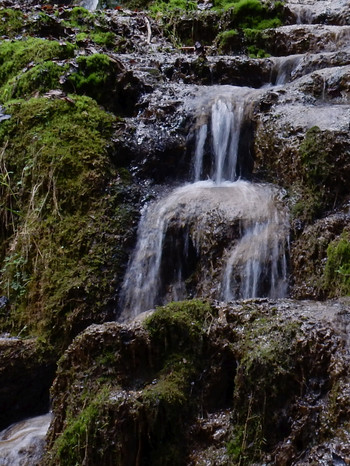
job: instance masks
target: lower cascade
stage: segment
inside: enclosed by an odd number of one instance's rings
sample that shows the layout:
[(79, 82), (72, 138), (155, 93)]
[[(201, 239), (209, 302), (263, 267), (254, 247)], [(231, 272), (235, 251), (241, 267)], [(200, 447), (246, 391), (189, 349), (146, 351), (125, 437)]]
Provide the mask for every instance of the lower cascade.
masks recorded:
[(40, 464), (40, 460), (44, 452), (45, 438), (52, 416), (49, 413), (47, 414), (28, 419), (15, 423), (0, 433), (0, 465), (5, 466), (28, 466), (36, 464)]
[[(194, 181), (177, 188), (164, 197), (146, 206), (139, 225), (137, 244), (126, 273), (122, 289), (120, 306), (122, 310), (120, 320), (126, 320), (166, 302), (201, 296), (225, 301), (261, 297), (282, 298), (287, 293), (287, 261), (289, 224), (288, 213), (281, 200), (282, 193), (273, 185), (254, 183), (240, 179), (237, 173), (243, 155), (239, 153), (240, 131), (248, 112), (252, 92), (232, 87), (231, 92), (215, 96), (203, 110), (196, 122), (196, 143), (194, 161)], [(210, 163), (205, 160), (209, 151)]]

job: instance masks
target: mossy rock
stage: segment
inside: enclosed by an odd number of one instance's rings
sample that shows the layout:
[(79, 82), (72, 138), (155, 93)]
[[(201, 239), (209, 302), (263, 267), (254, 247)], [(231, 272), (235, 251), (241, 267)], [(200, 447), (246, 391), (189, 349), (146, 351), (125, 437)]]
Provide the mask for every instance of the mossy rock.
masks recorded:
[(74, 56), (75, 46), (69, 43), (61, 43), (57, 41), (34, 38), (29, 38), (25, 40), (18, 40), (11, 42), (5, 41), (0, 44), (0, 85), (3, 86), (10, 79), (18, 75), (28, 64), (34, 65), (45, 62), (47, 60), (58, 59), (58, 60), (70, 58)]
[(95, 54), (87, 56), (81, 56), (77, 58), (78, 70), (70, 74), (67, 79), (68, 88), (79, 94), (91, 97), (101, 104), (110, 107), (115, 107), (118, 101), (117, 90), (117, 77), (123, 69), (120, 63), (113, 61), (107, 56), (103, 54)]
[[(289, 447), (295, 458), (305, 448), (297, 442), (301, 437), (311, 444), (319, 431), (319, 414), (325, 406), (317, 402), (329, 392), (336, 389), (337, 378), (331, 380), (333, 357), (342, 349), (332, 330), (305, 317), (301, 304), (298, 312), (289, 301), (276, 308), (273, 303), (251, 301), (230, 306), (216, 306), (196, 300), (175, 303), (159, 308), (150, 316), (128, 324), (107, 323), (101, 326), (92, 326), (76, 338), (59, 362), (58, 374), (52, 389), (54, 421), (50, 429), (48, 451), (44, 464), (117, 464), (121, 466), (132, 464), (179, 465), (190, 464), (189, 457), (195, 458), (198, 450), (211, 448), (228, 464), (259, 464), (278, 451), (285, 438), (290, 438)], [(217, 423), (222, 415), (230, 420), (223, 434)]]
[(79, 96), (64, 98), (38, 98), (10, 103), (5, 109), (12, 117), (1, 125), (0, 140), (3, 148), (2, 167), (1, 235), (3, 239), (2, 258), (2, 293), (8, 296), (11, 302), (11, 315), (2, 322), (2, 327), (16, 333), (25, 326), (28, 332), (43, 335), (57, 348), (67, 344), (75, 334), (94, 321), (100, 322), (113, 316), (117, 298), (116, 293), (128, 254), (128, 242), (133, 239), (138, 201), (137, 189), (131, 185), (129, 176), (124, 176), (124, 171), (118, 169), (113, 159), (109, 140), (112, 134), (115, 117), (100, 109), (91, 98)]
[(324, 287), (327, 291), (328, 296), (332, 297), (337, 296), (350, 296), (350, 232), (344, 229), (340, 237), (330, 243), (327, 249), (327, 260), (324, 273)]
[(46, 61), (24, 71), (23, 71), (13, 78), (12, 78), (1, 88), (1, 98), (2, 102), (6, 102), (12, 99), (28, 97), (34, 94), (43, 94), (53, 89), (59, 89), (61, 86), (61, 81), (68, 70), (68, 64), (56, 63), (52, 61)]
[[(84, 334), (80, 335), (60, 361), (57, 382), (52, 389), (58, 395), (54, 403), (56, 409), (60, 411), (55, 428), (62, 429), (58, 439), (50, 434), (50, 451), (45, 464), (75, 464), (84, 460), (88, 465), (117, 463), (121, 465), (134, 464), (139, 461), (143, 464), (166, 465), (183, 465), (187, 452), (184, 446), (185, 436), (184, 428), (195, 415), (197, 401), (190, 403), (190, 393), (196, 391), (195, 382), (203, 369), (202, 353), (206, 351), (206, 331), (213, 318), (211, 305), (199, 301), (174, 303), (158, 309), (142, 326), (127, 327), (123, 328), (114, 323), (91, 327)], [(81, 377), (81, 367), (86, 367), (89, 375), (86, 383), (79, 392), (71, 393), (65, 401), (61, 398), (64, 383), (67, 388)], [(76, 359), (78, 346), (83, 352), (83, 358)], [(111, 435), (115, 440), (110, 442)], [(133, 448), (136, 442), (138, 448)]]
[(228, 53), (236, 51), (241, 51), (242, 47), (242, 39), (239, 33), (236, 29), (230, 29), (232, 30), (227, 30), (219, 34), (216, 38), (215, 42), (219, 53)]

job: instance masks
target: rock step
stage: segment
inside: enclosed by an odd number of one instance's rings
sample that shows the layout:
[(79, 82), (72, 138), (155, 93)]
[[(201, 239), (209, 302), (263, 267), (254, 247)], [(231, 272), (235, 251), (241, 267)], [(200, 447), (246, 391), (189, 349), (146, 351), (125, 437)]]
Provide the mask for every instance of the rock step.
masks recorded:
[(297, 0), (285, 3), (286, 11), (289, 11), (292, 20), (299, 24), (326, 24), (343, 25), (350, 24), (350, 0), (340, 0), (335, 2), (331, 0), (303, 0), (295, 1)]
[(349, 48), (350, 32), (350, 26), (316, 25), (289, 25), (267, 30), (261, 35), (261, 43), (258, 45), (273, 56), (283, 56), (306, 53), (333, 52), (343, 49), (347, 50)]

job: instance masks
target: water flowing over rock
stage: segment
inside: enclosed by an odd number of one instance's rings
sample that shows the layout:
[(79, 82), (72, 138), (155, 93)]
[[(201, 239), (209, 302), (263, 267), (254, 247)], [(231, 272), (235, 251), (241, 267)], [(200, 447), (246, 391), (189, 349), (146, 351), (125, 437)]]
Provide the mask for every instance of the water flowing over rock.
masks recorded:
[(0, 464), (3, 466), (30, 466), (39, 465), (44, 453), (45, 441), (45, 437), (52, 417), (50, 413), (45, 415), (40, 416), (15, 423), (0, 433)]
[(143, 311), (172, 300), (184, 299), (190, 294), (197, 296), (208, 296), (227, 301), (233, 299), (263, 296), (284, 297), (287, 286), (287, 270), (286, 263), (288, 228), (288, 215), (278, 198), (278, 190), (272, 187), (241, 181), (231, 183), (225, 182), (218, 185), (211, 181), (201, 181), (176, 189), (171, 194), (150, 206), (141, 220), (138, 243), (124, 282), (122, 305), (127, 311), (121, 315), (126, 317), (134, 316)]
[[(225, 86), (219, 88), (214, 88), (207, 96), (200, 99), (199, 105), (202, 110), (196, 118), (195, 133), (194, 182), (208, 178), (213, 180), (217, 185), (225, 181), (235, 181), (240, 174), (240, 169), (238, 161), (239, 147), (242, 125), (249, 118), (250, 106), (257, 92), (249, 88), (244, 88)], [(247, 157), (247, 154), (242, 154), (242, 158)]]
[(298, 0), (294, 1), (287, 1), (286, 6), (294, 16), (294, 18), (297, 24), (302, 24), (323, 23), (343, 25), (346, 24), (350, 24), (350, 4), (349, 0), (340, 0), (336, 1), (330, 0)]
[[(200, 110), (196, 118), (195, 130), (194, 183), (178, 188), (167, 196), (152, 204), (145, 211), (139, 227), (137, 244), (124, 280), (121, 297), (122, 319), (134, 316), (159, 304), (194, 296), (207, 296), (225, 300), (266, 296), (284, 297), (287, 289), (287, 274), (288, 214), (277, 202), (277, 191), (270, 186), (256, 185), (243, 181), (236, 181), (241, 130), (244, 120), (249, 116), (250, 106), (257, 92), (247, 88), (225, 87), (216, 93), (212, 92), (200, 100)], [(242, 153), (239, 158), (244, 159), (248, 154)], [(207, 177), (213, 181), (198, 181)]]

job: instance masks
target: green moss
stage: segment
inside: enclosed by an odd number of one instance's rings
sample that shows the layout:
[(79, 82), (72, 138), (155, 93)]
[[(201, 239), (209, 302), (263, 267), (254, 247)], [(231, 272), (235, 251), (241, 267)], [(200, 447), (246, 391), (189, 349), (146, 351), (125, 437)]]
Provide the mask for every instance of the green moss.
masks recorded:
[(228, 30), (218, 34), (217, 38), (216, 39), (216, 45), (219, 52), (220, 53), (227, 53), (231, 51), (237, 50), (241, 45), (241, 42), (239, 32), (235, 29), (231, 29), (233, 30)]
[(197, 7), (196, 3), (186, 0), (170, 0), (166, 2), (161, 0), (153, 1), (149, 8), (152, 14), (163, 13), (161, 14), (172, 12), (178, 10), (185, 10), (189, 11), (191, 10), (195, 10)]
[(252, 58), (266, 58), (270, 56), (265, 50), (257, 48), (255, 45), (250, 45), (252, 46), (248, 46), (247, 49), (248, 55)]
[(89, 56), (82, 56), (78, 57), (77, 62), (79, 69), (78, 71), (73, 73), (69, 76), (67, 81), (73, 88), (76, 93), (87, 95), (102, 103), (108, 98), (110, 99), (112, 90), (116, 82), (116, 69), (114, 63), (108, 56), (101, 54), (94, 54)]
[(350, 233), (344, 230), (340, 237), (330, 243), (327, 249), (327, 259), (324, 276), (324, 287), (330, 296), (339, 296), (350, 295)]
[(150, 317), (146, 320), (145, 325), (153, 338), (163, 342), (166, 341), (166, 345), (169, 350), (176, 348), (180, 350), (184, 348), (190, 348), (194, 351), (198, 342), (212, 318), (212, 313), (210, 305), (198, 300), (191, 300), (193, 301), (178, 302), (171, 303), (165, 307), (160, 308)]
[(255, 28), (260, 22), (265, 11), (265, 8), (259, 0), (241, 0), (234, 5), (234, 14), (236, 22), (244, 29), (247, 28)]
[(112, 32), (97, 32), (91, 34), (91, 38), (93, 42), (94, 42), (98, 45), (109, 47), (113, 46), (116, 40), (116, 35)]
[(328, 132), (321, 131), (319, 127), (316, 126), (311, 128), (306, 132), (305, 137), (299, 148), (302, 166), (302, 175), (305, 183), (303, 197), (299, 202), (294, 209), (300, 218), (313, 219), (318, 216), (332, 202), (337, 190), (331, 189), (332, 180), (334, 175), (334, 168), (331, 162), (331, 151), (328, 145)]
[(283, 10), (280, 2), (272, 3), (265, 3), (258, 0), (241, 0), (228, 5), (220, 3), (216, 5), (216, 8), (226, 7), (230, 6), (230, 10), (222, 14), (222, 22), (225, 26), (226, 30), (220, 32), (216, 39), (219, 52), (223, 53), (232, 52), (243, 52), (247, 53), (254, 58), (264, 58), (269, 56), (269, 52), (265, 50), (266, 36), (265, 29), (274, 28), (282, 25), (283, 19)]
[(97, 441), (101, 412), (108, 401), (109, 391), (105, 388), (96, 394), (93, 400), (76, 416), (72, 415), (68, 418), (67, 427), (57, 441), (54, 450), (54, 454), (59, 461), (59, 465), (68, 466), (82, 464), (86, 456), (85, 447), (88, 439), (92, 444)]
[(63, 59), (73, 57), (75, 48), (72, 44), (55, 41), (33, 38), (29, 38), (26, 40), (22, 40), (10, 42), (2, 42), (0, 45), (0, 85), (3, 86), (9, 79), (13, 78), (21, 72), (23, 73), (23, 69), (31, 63), (31, 66), (42, 63), (48, 60), (57, 59)]
[(297, 219), (307, 224), (311, 223), (322, 211), (323, 204), (322, 199), (321, 193), (311, 187), (303, 185), (299, 183), (294, 183), (291, 188), (291, 197), (293, 198), (293, 202), (291, 206), (291, 213), (292, 219)]
[(13, 37), (20, 33), (24, 25), (24, 15), (21, 10), (16, 10), (8, 8), (3, 8), (5, 9), (0, 9), (0, 35), (5, 36)]
[(68, 65), (60, 65), (51, 61), (47, 61), (38, 65), (37, 65), (9, 80), (0, 90), (0, 98), (2, 102), (6, 102), (10, 99), (24, 97), (36, 93), (42, 94), (52, 89), (59, 89), (61, 86), (60, 79), (68, 69)]
[[(175, 302), (157, 309), (144, 323), (148, 331), (139, 328), (136, 334), (130, 328), (108, 327), (101, 333), (102, 339), (90, 340), (88, 333), (77, 338), (75, 342), (82, 352), (82, 357), (75, 361), (75, 352), (67, 352), (60, 361), (59, 378), (73, 387), (67, 391), (65, 418), (62, 428), (63, 434), (53, 440), (52, 459), (48, 464), (82, 464), (86, 451), (88, 464), (136, 464), (136, 458), (142, 458), (143, 463), (158, 466), (173, 466), (185, 464), (186, 449), (186, 430), (197, 414), (202, 400), (198, 394), (204, 371), (208, 370), (205, 356), (207, 331), (212, 323), (213, 313), (209, 304), (198, 301)], [(123, 462), (118, 462), (120, 458), (124, 458)]]
[(307, 183), (311, 186), (316, 186), (322, 187), (328, 178), (330, 169), (331, 167), (328, 161), (328, 154), (323, 139), (323, 134), (319, 127), (315, 126), (307, 130), (304, 139), (300, 146), (301, 159), (304, 169), (304, 175)]
[(186, 452), (183, 446), (185, 441), (183, 427), (192, 417), (197, 408), (197, 400), (191, 400), (190, 393), (195, 389), (193, 380), (196, 380), (203, 367), (203, 338), (213, 318), (213, 312), (209, 304), (197, 300), (172, 303), (156, 310), (154, 314), (146, 320), (145, 325), (150, 333), (151, 343), (162, 348), (162, 367), (155, 381), (144, 388), (142, 395), (142, 401), (154, 418), (155, 428), (153, 434), (157, 447), (153, 449), (150, 459), (150, 464), (160, 465), (164, 464), (171, 465), (183, 464)]
[(75, 7), (71, 9), (73, 10), (68, 11), (67, 20), (68, 24), (74, 27), (78, 27), (79, 28), (83, 27), (83, 29), (93, 25), (94, 21), (94, 14), (89, 12), (88, 10), (83, 7)]
[[(74, 334), (88, 324), (106, 318), (108, 303), (115, 299), (116, 280), (126, 259), (127, 252), (122, 244), (131, 235), (134, 209), (130, 204), (135, 195), (124, 175), (120, 176), (108, 153), (109, 139), (112, 133), (114, 117), (100, 109), (94, 101), (87, 97), (72, 96), (64, 99), (35, 98), (8, 104), (6, 111), (12, 116), (0, 127), (0, 143), (3, 149), (1, 167), (3, 176), (7, 175), (7, 181), (0, 186), (2, 199), (7, 202), (1, 205), (3, 249), (2, 262), (1, 292), (9, 297), (11, 302), (11, 315), (0, 323), (2, 327), (17, 332), (25, 326), (27, 330), (43, 336), (57, 347), (65, 345)], [(9, 210), (18, 213), (9, 216)]]

